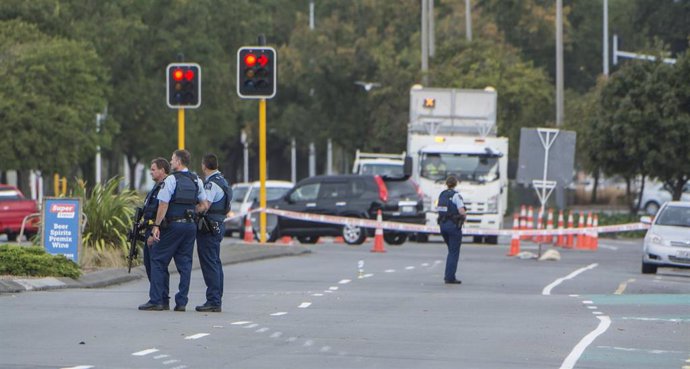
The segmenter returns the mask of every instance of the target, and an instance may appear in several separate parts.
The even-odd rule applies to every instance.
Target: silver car
[[[245,217],[249,209],[255,201],[258,201],[260,186],[260,181],[249,183],[238,183],[232,186],[233,192],[233,198],[231,204],[231,208],[224,223],[226,227],[225,235],[230,236],[236,231],[242,239],[244,235],[244,227]],[[293,187],[292,183],[287,181],[271,180],[266,180],[266,194],[267,200],[273,200],[282,196]]]
[[[644,253],[642,261],[642,274],[656,273],[658,267],[690,268],[690,202],[678,202],[665,202],[654,219],[647,216],[641,218],[641,222],[652,224],[644,239]]]

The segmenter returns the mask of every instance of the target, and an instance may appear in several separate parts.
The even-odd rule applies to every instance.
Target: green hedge
[[[81,274],[79,267],[73,262],[61,255],[49,255],[42,247],[32,246],[0,245],[0,275],[30,276],[41,277],[51,276],[54,277],[63,277],[78,278]]]

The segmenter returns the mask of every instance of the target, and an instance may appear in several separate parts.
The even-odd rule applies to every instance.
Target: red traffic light
[[[195,74],[193,70],[189,69],[185,72],[185,79],[188,81],[192,81],[190,80],[194,79]]]
[[[175,69],[172,74],[174,82],[175,81],[180,81],[183,79],[184,73],[181,69]]]
[[[267,66],[266,65],[268,62],[269,61],[267,56],[263,54],[258,58],[257,62],[261,65],[261,67]]]
[[[244,59],[244,62],[247,67],[252,67],[256,64],[257,60],[257,59],[255,55],[250,53],[251,54],[247,54]]]

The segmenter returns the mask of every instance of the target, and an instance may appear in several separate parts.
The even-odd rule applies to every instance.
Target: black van
[[[333,175],[311,177],[298,182],[296,186],[279,199],[267,202],[267,208],[272,208],[297,212],[371,219],[376,219],[378,209],[382,210],[382,220],[419,224],[425,224],[426,218],[423,208],[423,198],[418,186],[409,178],[389,178],[376,175]],[[346,226],[292,219],[268,214],[267,238],[270,243],[283,236],[295,236],[301,243],[316,243],[321,236],[342,236],[347,244],[362,244],[367,236],[373,236],[375,230],[351,226]],[[397,245],[404,243],[408,237],[408,233],[384,231],[384,239],[387,243]],[[252,222],[258,229],[258,214],[254,213]]]

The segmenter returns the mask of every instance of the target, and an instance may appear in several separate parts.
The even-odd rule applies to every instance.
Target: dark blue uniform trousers
[[[461,230],[457,228],[457,225],[451,222],[445,222],[440,225],[441,234],[448,249],[444,279],[446,281],[451,281],[456,280],[456,276],[455,276],[457,269],[459,257],[462,238],[462,234]]]
[[[175,297],[176,306],[186,306],[188,301],[188,295],[191,276],[193,252],[196,235],[196,223],[187,223],[171,222],[166,229],[161,230],[160,241],[151,248],[151,279],[149,295],[151,304],[165,304],[164,295],[169,284],[169,277],[167,270],[171,260],[174,258],[177,269],[180,276],[179,290]]]
[[[158,244],[155,241],[150,247],[144,240],[143,255],[143,260],[148,280],[151,281],[151,248]],[[165,270],[165,278],[166,282],[163,294],[163,299],[164,303],[169,303],[169,273],[167,267]],[[150,229],[145,232],[145,241],[152,234]]]
[[[206,292],[206,303],[215,306],[221,306],[222,301],[224,276],[222,263],[220,259],[220,245],[225,233],[225,226],[221,221],[220,232],[217,234],[213,232],[209,233],[197,232],[197,250],[200,264],[204,280],[207,287]]]

